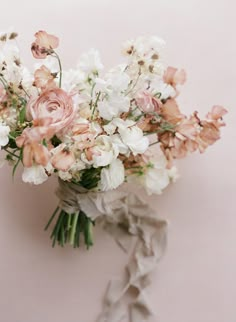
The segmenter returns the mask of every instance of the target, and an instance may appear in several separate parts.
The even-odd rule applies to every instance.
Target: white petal
[[[43,166],[39,165],[35,165],[27,169],[25,166],[22,176],[22,180],[27,183],[31,183],[36,185],[41,184],[47,180],[48,178],[48,177]]]
[[[9,136],[8,138],[10,131],[10,127],[5,125],[0,125],[0,146],[4,146],[8,144],[9,140]]]
[[[103,168],[101,172],[101,180],[100,187],[102,191],[106,191],[110,190],[115,189],[119,186],[124,182],[125,175],[124,166],[121,160],[117,159],[113,161],[108,168]]]

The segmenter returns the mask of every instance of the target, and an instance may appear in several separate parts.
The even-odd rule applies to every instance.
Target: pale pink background
[[[20,34],[19,41],[24,59],[32,63],[29,47],[35,31],[42,28],[55,33],[61,38],[60,52],[65,66],[73,66],[81,52],[93,47],[100,49],[105,64],[109,66],[120,62],[120,44],[126,39],[143,34],[157,34],[167,40],[167,57],[170,64],[186,68],[188,75],[188,81],[179,100],[187,113],[198,108],[203,116],[213,103],[225,105],[230,112],[227,118],[227,127],[223,130],[222,139],[204,155],[196,154],[178,163],[182,178],[159,198],[151,197],[152,204],[161,215],[170,221],[168,251],[153,279],[153,283],[149,290],[150,296],[161,322],[236,322],[235,300],[236,296],[236,184],[236,116],[235,107],[236,69],[235,2],[228,0],[180,0],[110,1],[106,0],[20,1],[1,0],[0,30],[13,25]],[[97,229],[95,247],[88,252],[83,249],[76,251],[69,249],[51,248],[47,233],[43,232],[44,225],[56,205],[57,200],[54,196],[55,181],[50,181],[41,187],[32,187],[21,183],[19,172],[13,185],[11,177],[11,169],[6,166],[0,172],[1,187],[0,194],[0,322],[94,322],[101,308],[101,300],[109,278],[120,273],[127,259],[117,247],[111,238]]]

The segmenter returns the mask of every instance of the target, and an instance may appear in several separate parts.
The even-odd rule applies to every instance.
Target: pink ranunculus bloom
[[[164,82],[173,86],[174,87],[175,87],[179,84],[182,85],[185,83],[186,79],[186,72],[182,69],[178,70],[177,68],[171,67],[169,66],[166,70],[163,77]]]
[[[46,58],[46,56],[51,54],[53,51],[53,49],[57,48],[59,44],[59,38],[53,35],[48,34],[46,31],[38,31],[35,35],[36,39],[35,42],[32,43],[31,48],[32,53],[35,58],[40,59]]]
[[[55,88],[56,86],[56,84],[54,80],[54,76],[51,72],[46,66],[42,65],[40,68],[35,71],[34,76],[35,80],[34,83],[36,87],[42,89],[42,90]]]
[[[159,112],[160,108],[160,103],[157,98],[154,97],[151,93],[147,91],[143,91],[136,96],[135,100],[138,106],[142,111],[146,113],[155,112]]]
[[[67,127],[73,120],[75,116],[75,110],[72,98],[63,90],[59,88],[52,89],[46,90],[39,95],[41,96],[36,97],[32,97],[29,101],[26,108],[26,113],[28,120],[34,120],[34,121],[46,119],[50,119],[50,124],[48,124],[48,128],[53,131],[54,131],[54,135],[55,134],[61,131]]]
[[[58,170],[64,171],[64,172],[69,170],[69,169],[73,164],[75,161],[75,157],[72,151],[68,150],[67,148],[63,148],[58,150],[51,159],[51,163],[54,168]]]

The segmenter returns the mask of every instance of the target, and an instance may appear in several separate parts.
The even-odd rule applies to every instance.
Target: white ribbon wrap
[[[98,222],[111,234],[122,249],[127,252],[132,245],[133,237],[136,237],[135,245],[123,275],[120,279],[114,279],[109,282],[108,288],[105,296],[103,311],[96,322],[147,322],[153,314],[146,295],[145,289],[150,283],[149,276],[156,267],[166,248],[167,234],[167,222],[159,218],[153,210],[135,194],[116,190],[105,192],[97,192],[89,191],[77,185],[71,183],[67,183],[60,180],[57,195],[60,200],[59,206],[68,213],[75,213],[81,210],[89,217]]]

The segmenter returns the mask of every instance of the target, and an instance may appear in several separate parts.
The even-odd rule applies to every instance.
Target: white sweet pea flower
[[[147,166],[143,175],[136,177],[136,178],[142,185],[145,189],[148,195],[155,194],[161,194],[164,189],[168,186],[170,182],[174,182],[178,176],[176,167],[172,167],[171,169],[167,169],[167,160],[159,145],[155,145],[155,156],[150,157]]]
[[[99,78],[96,79],[96,89],[107,93],[108,94],[115,93],[113,92],[119,93],[124,92],[127,88],[130,82],[130,78],[128,74],[125,71],[126,65],[118,65],[118,66],[112,69],[105,75],[103,79]]]
[[[161,77],[157,77],[153,79],[150,85],[151,89],[151,90],[153,94],[160,93],[159,99],[164,99],[164,100],[170,97],[174,97],[176,95],[176,91],[175,90],[170,84],[166,84]]]
[[[53,57],[49,55],[43,60],[43,65],[44,65],[53,73],[57,73],[58,71],[58,63],[57,59],[56,59]],[[38,69],[42,66],[42,62],[38,62],[33,65],[34,70]],[[63,70],[63,74],[64,76],[64,72]]]
[[[100,188],[102,191],[106,191],[110,190],[115,189],[119,186],[124,182],[125,176],[124,166],[121,160],[117,159],[115,159],[107,168],[103,168],[101,172],[101,177]]]
[[[111,139],[113,143],[118,149],[120,154],[123,154],[128,156],[130,152],[129,148],[122,140],[119,134],[115,134],[111,136]]]
[[[81,56],[79,60],[78,67],[80,69],[86,73],[89,74],[93,73],[97,73],[98,71],[102,70],[104,66],[103,65],[101,62],[100,56],[99,52],[95,49],[92,48],[86,53]]]
[[[106,120],[112,120],[113,118],[118,117],[121,113],[130,111],[129,110],[130,105],[130,101],[129,98],[119,94],[114,93],[110,96],[109,96],[107,100],[99,101],[98,106],[99,115]]]
[[[125,145],[131,150],[134,155],[141,154],[145,152],[148,148],[149,144],[149,142],[148,138],[143,136],[143,132],[142,131],[139,127],[135,126],[130,126],[132,127],[124,128],[119,128],[119,132],[122,140]]]
[[[166,44],[166,42],[162,39],[156,36],[139,36],[134,42],[134,48],[136,52],[137,55],[142,56],[146,56],[151,55],[154,53],[161,54]]]
[[[107,134],[108,133],[110,135],[114,134],[117,128],[120,129],[126,128],[134,125],[136,123],[133,121],[128,119],[124,120],[120,118],[113,118],[112,121],[105,125],[103,127]]]
[[[107,134],[112,135],[115,131],[117,127],[112,121],[102,127],[104,128],[104,129]]]
[[[170,182],[170,180],[167,169],[165,168],[159,167],[161,166],[157,163],[151,165],[153,166],[149,168],[148,169],[145,174],[142,178],[144,187],[148,195],[150,195],[154,193],[157,194],[161,194],[163,189],[167,187]]]
[[[25,183],[29,183],[37,185],[44,183],[48,178],[48,177],[43,166],[39,165],[33,165],[35,166],[29,167],[30,168],[25,167],[22,175],[22,179]]]
[[[6,125],[2,124],[0,124],[0,149],[8,144],[9,140],[10,127]]]
[[[3,62],[6,63],[9,68],[11,64],[15,62],[14,61],[19,59],[20,57],[19,53],[19,48],[14,44],[7,42],[8,43],[4,43],[3,47],[1,48],[0,55],[0,61],[1,65]]]
[[[22,66],[21,69],[21,83],[22,85],[29,95],[37,95],[37,89],[34,85],[33,87],[32,85],[34,81],[34,77],[32,73],[25,67]]]
[[[119,151],[116,145],[112,142],[111,138],[105,135],[99,135],[95,140],[95,145],[87,150],[85,154],[85,152],[81,154],[81,160],[86,163],[90,165],[93,165],[94,168],[110,165],[113,160],[117,158]]]
[[[85,75],[81,70],[75,69],[68,69],[70,70],[63,71],[62,86],[62,88],[66,91],[70,92],[74,88],[80,84],[84,83],[86,79],[85,80]]]

